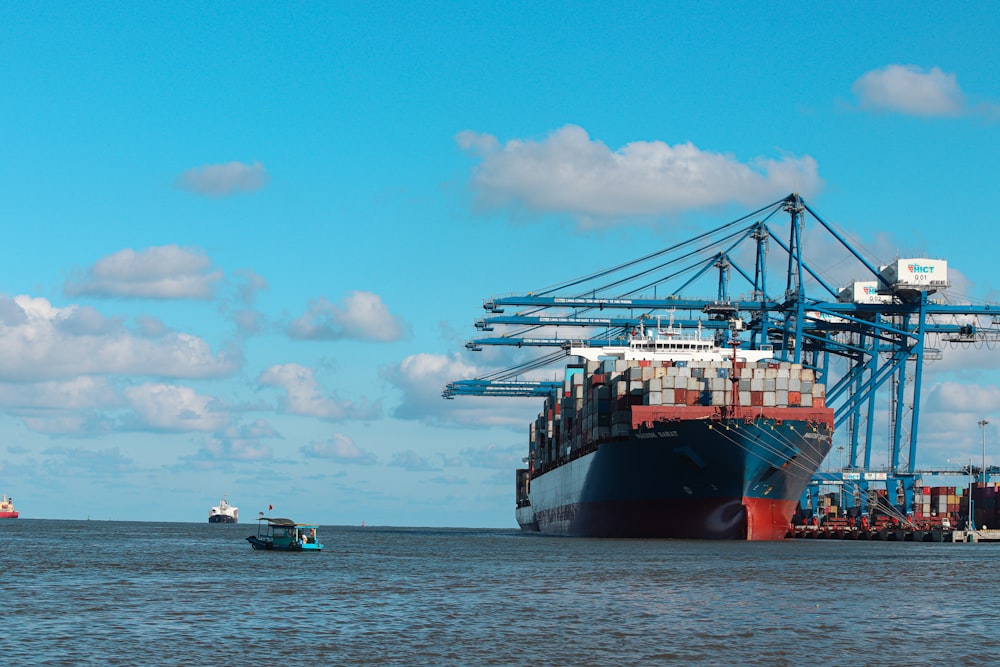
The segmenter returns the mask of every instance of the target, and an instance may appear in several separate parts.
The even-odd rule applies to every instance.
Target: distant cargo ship
[[[672,325],[634,331],[625,344],[600,347],[570,347],[570,353],[582,361],[567,367],[562,392],[546,398],[545,409],[531,426],[528,468],[517,470],[517,521],[523,530],[570,536],[783,540],[804,489],[832,446],[834,411],[826,406],[824,386],[815,382],[813,371],[795,363],[774,361],[773,351],[720,348],[712,338],[682,331]]]
[[[8,498],[5,493],[0,501],[0,518],[18,518],[19,514],[14,507],[12,498]]]
[[[209,513],[208,520],[209,523],[238,523],[238,508],[230,505],[225,495],[221,500],[219,505],[211,508]]]

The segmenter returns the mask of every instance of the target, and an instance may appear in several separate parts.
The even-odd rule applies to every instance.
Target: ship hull
[[[634,407],[633,425],[628,437],[599,441],[589,452],[539,472],[530,479],[529,505],[518,509],[520,527],[546,534],[592,537],[770,540],[784,539],[792,515],[809,480],[831,448],[832,410],[799,408],[763,410],[737,418],[723,419],[712,409]]]
[[[0,511],[0,519],[8,518],[9,519],[15,519],[19,517],[19,511]]]
[[[236,524],[237,520],[234,516],[224,515],[214,515],[209,517],[208,522],[213,523]]]

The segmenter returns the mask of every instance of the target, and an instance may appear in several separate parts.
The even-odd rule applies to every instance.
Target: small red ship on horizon
[[[19,514],[14,507],[12,498],[9,498],[4,494],[0,503],[0,518],[18,518]]]

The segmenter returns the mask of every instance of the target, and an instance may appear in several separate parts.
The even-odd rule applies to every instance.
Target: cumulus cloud
[[[17,384],[0,382],[0,406],[18,409],[37,409],[66,411],[116,407],[123,403],[119,394],[106,378],[100,377],[83,376],[63,381],[51,381],[28,384]]]
[[[134,412],[136,423],[135,427],[159,431],[181,432],[202,431],[217,431],[229,423],[229,416],[217,399],[208,396],[198,395],[192,388],[158,383],[149,383],[124,389],[124,394],[129,406]]]
[[[45,450],[41,453],[46,457],[45,468],[59,471],[62,477],[69,479],[74,478],[86,478],[114,476],[118,476],[124,473],[137,471],[138,467],[132,459],[124,454],[116,447],[97,451],[80,448],[53,447]]]
[[[348,294],[338,306],[322,298],[311,301],[307,312],[292,322],[287,329],[292,338],[311,340],[333,340],[350,339],[363,341],[390,342],[405,339],[410,335],[409,326],[399,318],[393,316],[377,294],[365,291],[353,291]]]
[[[176,179],[175,187],[200,195],[214,197],[224,197],[239,193],[256,191],[267,185],[270,177],[263,165],[258,162],[248,164],[237,161],[227,163],[209,164],[183,171]]]
[[[232,461],[258,461],[272,458],[272,449],[262,441],[281,437],[265,420],[258,419],[249,424],[228,425],[220,431],[207,438],[195,458],[203,462]]]
[[[221,271],[212,269],[211,262],[200,250],[172,245],[165,245],[136,251],[129,247],[99,260],[92,266],[83,271],[78,271],[65,282],[64,291],[68,296],[81,296],[162,299],[207,299],[212,297],[214,285],[222,279]]]
[[[312,369],[293,363],[271,366],[258,377],[259,385],[278,387],[284,391],[282,406],[283,410],[291,414],[314,417],[327,420],[354,419],[369,419],[377,417],[381,414],[381,404],[368,405],[364,403],[357,405],[348,400],[341,400],[334,396],[326,396],[322,395]]]
[[[591,138],[580,126],[566,125],[541,141],[514,139],[503,145],[494,137],[465,130],[455,138],[461,148],[479,159],[471,183],[477,205],[488,210],[509,207],[540,213],[566,213],[588,220],[666,214],[732,203],[754,206],[796,190],[807,197],[823,187],[815,160],[808,156],[761,157],[745,163],[728,154],[705,151],[690,143],[671,145],[661,141],[635,141],[615,150]]]
[[[1000,387],[992,385],[984,386],[951,382],[941,382],[933,385],[922,399],[922,404],[928,412],[942,412],[950,414],[960,414],[983,415],[997,411],[1000,404]]]
[[[541,403],[539,399],[464,397],[453,400],[442,400],[441,393],[447,384],[453,380],[472,378],[483,374],[482,370],[461,360],[457,353],[449,356],[422,353],[406,357],[399,365],[382,370],[382,376],[401,392],[401,400],[392,415],[397,418],[433,422],[446,422],[468,424],[510,426],[521,430],[540,408]]]
[[[377,463],[376,454],[360,449],[351,438],[341,433],[337,433],[332,437],[323,441],[313,442],[299,449],[306,457],[311,458],[329,459],[340,463],[364,465],[373,465]]]
[[[854,83],[852,90],[857,98],[860,108],[875,111],[883,111],[922,116],[955,116],[964,112],[966,105],[965,96],[958,84],[955,74],[946,73],[936,66],[926,71],[915,65],[892,64],[885,67],[867,72]]]
[[[419,454],[413,450],[407,450],[402,452],[398,452],[393,455],[390,465],[403,468],[409,471],[427,471],[440,470],[441,466],[433,463],[427,458]]]
[[[252,305],[255,301],[258,292],[267,290],[269,286],[265,278],[249,269],[241,269],[234,272],[237,290],[241,302],[247,305]]]
[[[0,295],[0,331],[0,381],[27,382],[74,378],[81,375],[149,375],[180,378],[208,378],[229,375],[238,368],[238,360],[212,352],[207,342],[197,337],[182,333],[166,333],[154,339],[132,335],[113,320],[106,320],[95,310],[76,307],[56,308],[46,299],[23,295],[13,298]]]

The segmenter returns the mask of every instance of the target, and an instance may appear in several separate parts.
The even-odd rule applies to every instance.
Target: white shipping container
[[[662,404],[663,394],[661,391],[651,391],[644,395],[644,404],[647,405],[653,405],[653,406]]]
[[[878,293],[879,285],[879,281],[854,281],[850,286],[842,288],[838,291],[838,301],[845,303],[870,304],[887,303],[891,303],[892,299],[891,295]]]
[[[910,259],[898,259],[880,269],[880,277],[891,287],[902,289],[913,289],[921,291],[930,291],[947,287],[947,262],[943,260],[938,260],[923,258],[914,258]]]

